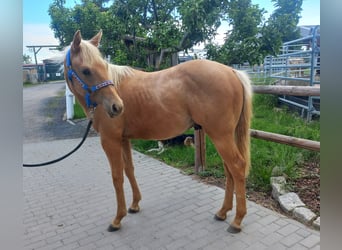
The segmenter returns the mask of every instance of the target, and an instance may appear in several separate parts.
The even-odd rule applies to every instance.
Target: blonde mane
[[[122,78],[129,76],[133,74],[133,70],[131,67],[127,66],[122,66],[111,64],[109,64],[109,70],[110,68],[111,77],[113,82],[117,87],[121,82]]]
[[[80,45],[81,47],[82,59],[90,64],[91,64],[96,60],[101,60],[108,64],[110,73],[111,79],[116,86],[120,84],[122,78],[130,75],[133,73],[133,69],[131,67],[127,66],[121,66],[112,64],[107,62],[103,57],[98,48],[92,45],[89,41],[83,40],[82,41]]]
[[[98,48],[93,45],[88,41],[86,40],[82,40],[82,41],[80,44],[80,51],[82,60],[86,62],[90,65],[94,63],[94,61],[99,60],[104,60]]]

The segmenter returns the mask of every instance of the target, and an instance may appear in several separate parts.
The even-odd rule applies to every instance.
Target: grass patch
[[[23,86],[24,88],[36,86],[37,85],[29,81],[25,81],[24,83],[23,81]]]
[[[74,106],[74,119],[78,119],[85,118],[86,116],[83,110],[83,109],[79,103],[77,99],[76,100]]]
[[[278,167],[284,175],[291,179],[297,178],[299,169],[302,164],[307,161],[317,161],[320,155],[319,153],[286,145],[266,141],[252,138],[251,143],[251,156],[252,168],[247,183],[248,187],[257,191],[268,191],[271,189],[269,182],[273,168]],[[253,102],[254,106],[254,116],[252,122],[252,128],[269,132],[277,133],[295,137],[319,141],[320,139],[320,125],[319,121],[307,122],[294,112],[290,112],[286,106],[278,107],[276,96],[269,95],[255,94]]]

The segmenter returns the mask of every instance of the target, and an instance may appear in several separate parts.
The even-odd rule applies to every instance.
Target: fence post
[[[206,162],[206,151],[205,134],[203,130],[201,129],[195,129],[194,135],[195,141],[195,173],[197,174],[202,171],[204,171]]]
[[[74,96],[72,92],[70,90],[66,82],[66,89],[65,93],[66,99],[66,116],[67,120],[72,119],[74,116]]]

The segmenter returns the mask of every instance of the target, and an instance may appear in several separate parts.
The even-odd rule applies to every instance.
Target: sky
[[[34,63],[34,57],[33,52],[29,50],[26,46],[31,45],[59,45],[58,40],[54,36],[53,31],[49,28],[50,21],[50,17],[48,14],[48,9],[53,0],[23,0],[23,54],[30,55]],[[302,17],[299,22],[299,25],[320,25],[320,0],[303,0],[302,10],[301,15]],[[260,8],[264,8],[268,12],[265,16],[266,20],[274,10],[273,3],[269,0],[252,0],[252,4],[258,4]],[[57,55],[57,52],[46,48],[42,48],[37,55],[38,64],[44,59],[51,58]],[[216,42],[220,44],[223,42],[224,34],[227,30],[227,25],[222,25],[218,30],[219,35],[216,38]],[[75,2],[81,2],[76,0],[66,0],[66,6],[71,7],[75,5]]]

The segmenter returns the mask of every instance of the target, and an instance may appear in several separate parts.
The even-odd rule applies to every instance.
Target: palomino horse
[[[119,66],[110,64],[105,61],[98,49],[102,34],[102,30],[90,40],[83,40],[80,31],[77,31],[64,60],[64,72],[67,84],[82,106],[89,119],[93,119],[93,127],[99,133],[102,146],[110,163],[113,183],[115,189],[117,202],[117,213],[108,230],[113,231],[120,229],[122,219],[127,213],[123,184],[125,171],[131,185],[133,194],[133,201],[127,212],[134,213],[140,211],[139,203],[141,196],[134,174],[134,169],[132,160],[130,139],[136,138],[154,140],[162,140],[176,136],[195,125],[200,126],[211,139],[224,162],[224,170],[226,177],[225,195],[222,207],[218,211],[214,217],[218,220],[225,220],[227,212],[233,208],[233,193],[235,189],[237,208],[236,216],[227,231],[234,233],[241,231],[241,222],[246,213],[245,178],[248,173],[250,162],[250,140],[249,129],[252,112],[251,102],[252,96],[250,81],[246,74],[221,64],[206,60],[194,60],[157,72],[148,73],[136,70],[126,66]]]

